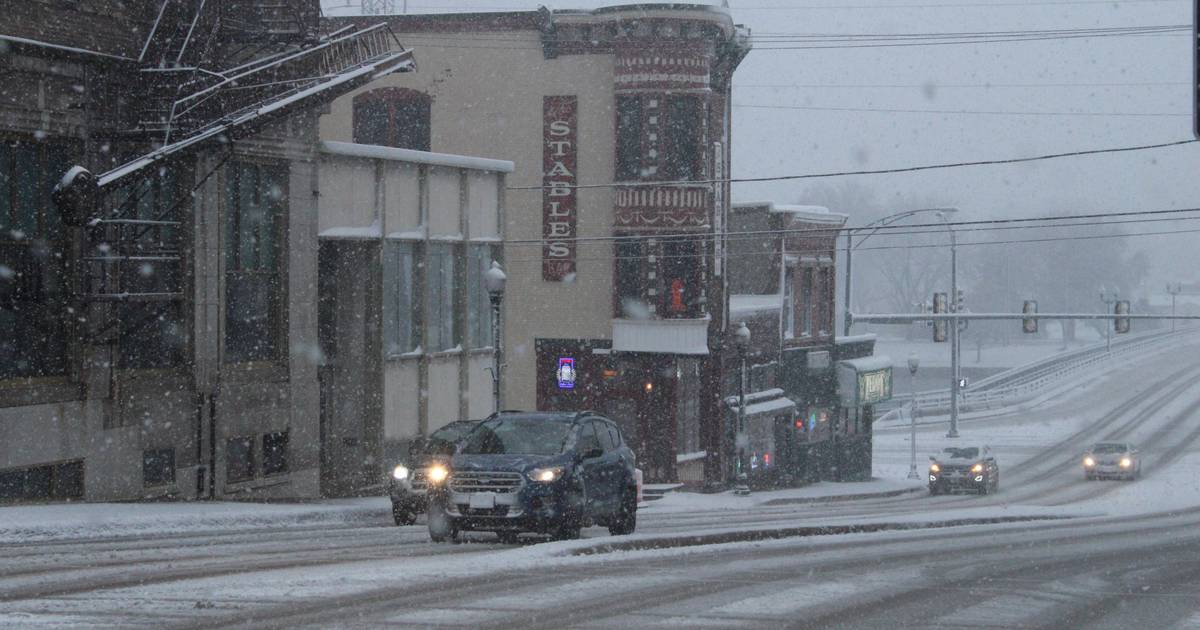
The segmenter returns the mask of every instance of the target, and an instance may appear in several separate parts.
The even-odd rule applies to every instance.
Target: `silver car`
[[[1140,476],[1141,464],[1140,454],[1134,445],[1126,443],[1110,442],[1103,442],[1093,445],[1084,455],[1082,461],[1086,479],[1115,478],[1133,480]]]

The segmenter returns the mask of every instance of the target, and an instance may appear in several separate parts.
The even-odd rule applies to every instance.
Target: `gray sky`
[[[873,0],[731,1],[733,18],[761,38],[734,77],[733,177],[752,177],[880,168],[1022,156],[1174,141],[1191,138],[1191,38],[1187,34],[978,44],[817,50],[766,50],[780,45],[764,39],[772,34],[965,32],[1093,28],[1191,24],[1192,8],[1188,0],[1127,0],[1115,3],[1081,0]],[[1200,144],[1115,155],[1070,158],[1012,166],[981,167],[822,180],[855,183],[872,189],[880,200],[901,199],[943,199],[959,205],[962,219],[1046,213],[1113,211],[1200,206]],[[1168,280],[1200,280],[1200,248],[1194,247],[1198,234],[1132,238],[1131,246],[1151,252],[1155,267],[1150,289]],[[804,202],[809,181],[736,184],[733,198]],[[450,10],[517,10],[537,7],[512,0],[410,0],[411,14]],[[1022,115],[784,109],[780,107],[1018,112]],[[323,0],[329,14],[357,12],[358,0]],[[593,8],[615,3],[582,0],[553,3],[552,8]],[[1158,224],[1143,230],[1200,228],[1200,221]],[[1081,246],[1102,246],[1103,241],[1083,242]],[[1066,115],[1023,115],[1034,111]],[[1006,87],[1011,84],[1039,84],[1034,87]]]

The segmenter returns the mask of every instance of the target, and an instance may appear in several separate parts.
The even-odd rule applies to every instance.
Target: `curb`
[[[1041,521],[1069,520],[1076,517],[1053,515],[1031,515],[1027,516],[968,518],[940,521],[904,523],[899,522],[862,523],[858,524],[792,527],[779,529],[751,530],[648,539],[607,543],[572,549],[565,555],[574,556],[596,555],[621,551],[655,550],[743,542],[753,542],[788,538],[896,531],[949,528],[953,527]]]
[[[760,504],[766,506],[839,502],[850,501],[864,499],[887,498],[927,491],[926,486],[913,486],[915,487],[888,491],[855,494],[833,495],[813,497],[785,498],[772,499]]]

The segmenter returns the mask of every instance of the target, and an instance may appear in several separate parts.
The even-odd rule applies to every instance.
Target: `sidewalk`
[[[92,540],[116,537],[201,534],[205,532],[320,527],[333,527],[374,521],[391,524],[389,500],[385,497],[366,498],[327,500],[309,503],[194,502],[180,503],[83,503],[0,507],[0,544],[42,542],[62,540]]]
[[[742,511],[762,507],[795,504],[836,502],[894,496],[925,491],[927,486],[920,480],[877,478],[862,482],[820,482],[805,487],[774,490],[756,491],[747,496],[736,495],[729,491],[713,494],[705,494],[690,492],[669,492],[661,499],[646,504],[638,508],[648,514],[712,511]]]

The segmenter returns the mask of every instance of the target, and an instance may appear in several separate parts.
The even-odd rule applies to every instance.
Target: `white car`
[[[1140,476],[1141,464],[1140,454],[1134,445],[1128,443],[1108,442],[1102,442],[1094,445],[1084,454],[1082,462],[1086,480],[1091,480],[1103,478],[1113,478],[1133,480]]]

